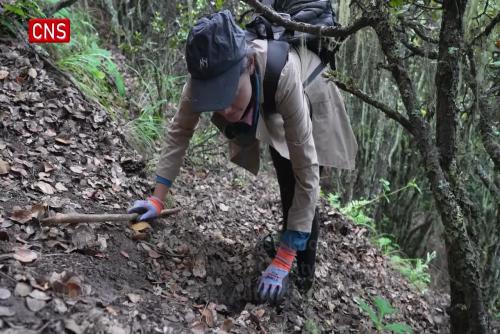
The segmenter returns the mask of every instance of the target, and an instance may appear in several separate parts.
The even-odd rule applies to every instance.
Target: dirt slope
[[[270,333],[315,332],[311,323],[324,333],[370,333],[375,331],[353,301],[359,296],[369,300],[378,295],[384,296],[401,311],[389,320],[409,323],[416,333],[447,333],[446,297],[433,292],[421,294],[389,268],[384,257],[368,243],[365,232],[324,206],[316,285],[306,296],[293,288],[285,304],[278,308],[254,303],[252,285],[269,260],[259,242],[264,235],[279,229],[280,212],[275,179],[265,172],[256,179],[229,165],[221,164],[204,168],[184,167],[176,184],[174,206],[183,208],[179,214],[153,224],[153,229],[139,235],[125,224],[82,224],[75,226],[42,226],[38,219],[49,212],[123,212],[133,200],[144,197],[152,187],[140,156],[126,146],[119,126],[102,111],[86,102],[73,86],[64,87],[56,74],[45,71],[43,63],[22,46],[12,42],[0,46],[0,333]]]

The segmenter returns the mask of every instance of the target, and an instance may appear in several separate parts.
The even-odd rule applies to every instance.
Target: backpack
[[[264,76],[263,92],[264,96],[263,110],[266,114],[274,113],[276,108],[274,98],[281,72],[288,58],[288,53],[291,46],[297,46],[304,45],[320,57],[321,62],[303,83],[304,89],[329,63],[334,70],[334,54],[336,50],[330,50],[324,45],[328,44],[318,36],[307,33],[287,30],[284,27],[273,24],[262,15],[257,14],[246,26],[247,39],[251,40],[256,39],[264,39],[268,40],[268,48],[266,70]],[[282,16],[295,21],[315,25],[336,26],[335,13],[332,8],[330,0],[261,0],[262,4],[270,6]]]

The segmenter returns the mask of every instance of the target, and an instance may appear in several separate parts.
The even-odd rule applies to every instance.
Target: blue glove
[[[164,206],[161,200],[154,196],[150,196],[145,200],[141,200],[135,201],[133,207],[127,210],[127,213],[134,213],[143,214],[137,220],[141,221],[153,219],[158,217],[162,210]]]
[[[279,303],[287,291],[288,287],[288,276],[293,262],[296,255],[296,251],[287,247],[282,244],[278,249],[277,253],[272,262],[262,274],[257,289],[257,294],[262,302],[270,301],[272,303]]]
[[[262,302],[268,301],[272,303],[279,303],[287,291],[288,287],[288,276],[289,272],[283,269],[277,267],[271,263],[263,273],[260,279],[257,291],[259,297]]]

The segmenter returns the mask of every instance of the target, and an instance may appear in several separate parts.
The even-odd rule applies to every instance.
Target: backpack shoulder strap
[[[268,40],[267,60],[263,83],[263,96],[264,94],[263,110],[265,114],[270,114],[276,112],[275,96],[280,75],[288,59],[288,54],[290,46],[288,42],[284,41]]]

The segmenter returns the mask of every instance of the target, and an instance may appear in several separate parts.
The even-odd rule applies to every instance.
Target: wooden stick
[[[130,214],[56,214],[55,216],[42,219],[39,221],[43,224],[66,224],[89,223],[116,222],[119,221],[134,221],[141,215],[136,213]],[[175,208],[171,209],[166,209],[161,211],[159,217],[164,217],[169,216],[180,211],[180,208]]]

